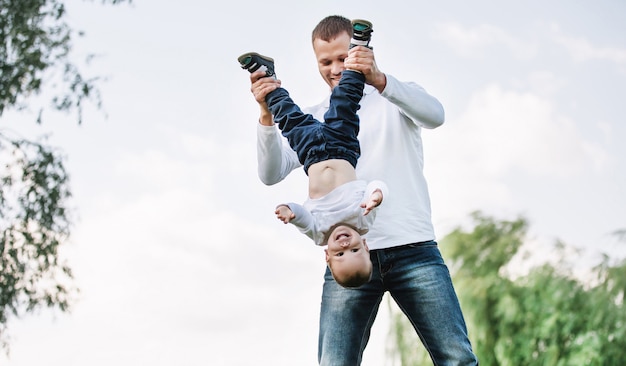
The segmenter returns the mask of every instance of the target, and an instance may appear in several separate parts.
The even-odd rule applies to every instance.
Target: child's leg
[[[358,129],[358,119],[357,112],[359,108],[359,104],[363,94],[363,90],[365,82],[365,77],[361,72],[350,70],[345,70],[339,83],[332,91],[330,101],[329,110],[324,114],[325,123],[330,124],[345,121],[348,123],[356,123]]]
[[[278,88],[267,95],[266,100],[268,107],[274,118],[274,122],[276,123],[283,134],[288,133],[297,128],[305,127],[318,124],[319,122],[312,115],[303,113],[299,107],[290,97],[286,89],[282,88]]]
[[[342,75],[339,85],[333,89],[331,96],[329,109],[325,115],[325,119],[326,125],[332,129],[328,132],[336,131],[339,138],[338,144],[344,143],[349,150],[356,147],[357,152],[359,148],[357,136],[359,131],[359,120],[357,114],[359,107],[359,103],[362,97],[365,79],[364,75],[359,72],[351,70],[345,70]],[[351,21],[353,30],[351,39],[350,48],[357,46],[363,46],[371,48],[369,44],[373,30],[371,22],[363,19],[356,19]],[[345,142],[340,138],[345,137]]]
[[[364,75],[360,72],[349,70],[344,70],[339,84],[332,91],[330,99],[329,109],[324,115],[327,132],[332,134],[336,139],[337,144],[351,150],[355,147],[358,151],[358,141],[357,137],[359,130],[359,119],[357,112],[360,107],[359,103],[362,97],[365,79]]]
[[[304,165],[306,173],[308,170],[308,166],[317,161],[328,158],[325,156],[316,154],[318,150],[322,150],[325,144],[324,135],[320,132],[322,123],[316,120],[312,115],[304,114],[289,96],[288,92],[283,88],[278,88],[267,95],[265,99],[269,109],[273,116],[275,122],[278,126],[282,133],[288,140],[291,146],[297,154],[300,162]],[[238,61],[241,67],[252,73],[258,70],[264,70],[266,77],[275,77],[274,59],[254,52],[247,52],[238,57]]]
[[[266,97],[266,102],[270,111],[274,117],[274,121],[278,126],[282,133],[288,140],[291,146],[297,154],[301,163],[304,164],[307,153],[314,147],[321,145],[325,142],[320,139],[321,135],[319,131],[321,123],[315,119],[312,115],[303,113],[299,107],[290,97],[286,89],[279,88],[269,93]]]

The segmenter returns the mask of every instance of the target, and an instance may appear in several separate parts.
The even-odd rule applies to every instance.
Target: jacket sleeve
[[[257,123],[257,152],[258,174],[261,181],[267,185],[272,185],[281,181],[293,170],[301,166],[298,160],[296,153],[291,148],[276,126],[264,126]]]
[[[398,107],[405,116],[421,127],[431,129],[438,127],[444,123],[445,115],[442,104],[434,97],[427,93],[425,89],[413,82],[401,82],[389,74],[386,74],[387,84],[381,95]]]

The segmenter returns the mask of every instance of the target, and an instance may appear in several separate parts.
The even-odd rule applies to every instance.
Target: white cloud
[[[583,62],[595,60],[606,61],[616,64],[624,72],[626,72],[626,48],[609,46],[599,46],[593,43],[584,37],[574,37],[563,33],[558,25],[552,25],[552,40],[565,48],[576,61]]]
[[[599,172],[608,168],[609,153],[602,146],[585,138],[584,134],[570,118],[559,113],[552,101],[534,93],[503,89],[499,84],[491,84],[475,92],[469,99],[467,106],[455,120],[432,132],[426,130],[425,138],[427,161],[426,170],[433,202],[433,216],[441,234],[449,230],[448,223],[455,225],[464,220],[469,212],[480,209],[500,217],[514,216],[531,208],[525,204],[527,195],[532,193],[528,188],[520,192],[520,188],[526,182],[533,186],[542,181],[550,188],[557,182],[577,181],[591,172]]]
[[[210,205],[208,198],[215,194],[211,189],[185,184],[185,180],[198,173],[195,165],[146,152],[119,163],[115,175],[135,180],[137,186],[151,186],[150,190],[132,197],[91,201],[94,206],[86,208],[89,213],[74,234],[69,257],[83,292],[73,314],[72,326],[79,332],[87,332],[90,342],[77,350],[68,349],[56,355],[61,358],[74,357],[83,360],[99,354],[98,365],[119,363],[122,357],[135,363],[164,365],[180,362],[180,352],[184,350],[189,364],[248,365],[260,357],[284,365],[294,362],[294,354],[284,352],[284,348],[300,349],[297,360],[315,360],[316,326],[322,271],[324,267],[322,251],[293,228],[272,220],[270,211],[265,217],[258,217],[255,210],[242,210],[240,205]],[[162,169],[178,175],[166,184],[150,184],[163,179]],[[287,331],[276,333],[271,331],[278,322]],[[221,168],[212,167],[202,174],[215,174]],[[265,342],[269,333],[273,342]],[[106,351],[100,348],[102,344],[108,345]],[[243,345],[247,352],[238,352]]]
[[[554,97],[556,93],[560,91],[567,85],[567,81],[557,77],[553,72],[547,71],[531,71],[526,79],[517,83],[520,88],[528,88],[538,95],[538,96],[550,98]]]
[[[473,27],[466,27],[461,24],[449,22],[436,24],[433,32],[433,36],[445,43],[465,57],[480,58],[490,57],[492,51],[494,47],[503,46],[517,58],[526,59],[533,57],[537,53],[535,44],[522,41],[513,36],[505,30],[490,24],[483,24]]]
[[[462,149],[463,153],[459,157],[463,159],[462,165],[470,167],[479,174],[492,178],[500,176],[515,168],[519,168],[528,174],[540,177],[548,175],[573,176],[592,167],[601,166],[606,154],[601,147],[585,139],[572,120],[556,111],[551,101],[529,92],[506,91],[499,84],[492,84],[477,92],[471,97],[466,110],[455,128],[457,145],[456,150]],[[593,155],[588,154],[593,151]]]

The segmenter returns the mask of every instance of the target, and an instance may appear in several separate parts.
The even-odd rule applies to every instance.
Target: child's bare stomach
[[[309,184],[309,197],[313,199],[321,197],[327,194],[337,187],[348,182],[356,180],[356,175],[355,170],[348,161],[340,159],[331,159],[316,163],[310,166],[308,170]]]

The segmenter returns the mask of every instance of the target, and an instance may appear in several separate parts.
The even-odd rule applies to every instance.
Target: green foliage
[[[45,145],[24,140],[9,140],[0,135],[0,161],[2,165],[0,172],[0,340],[6,346],[3,335],[9,315],[19,315],[21,311],[32,311],[41,306],[57,307],[64,311],[68,308],[74,289],[69,285],[72,275],[70,268],[58,260],[58,247],[69,235],[70,224],[66,203],[70,195],[67,175],[62,164],[63,158],[56,152]]]
[[[66,312],[78,290],[72,286],[72,271],[58,256],[59,246],[69,237],[71,223],[66,203],[71,195],[62,157],[58,151],[43,144],[23,139],[12,139],[0,130],[0,347],[8,349],[6,332],[8,319],[43,307],[56,308]],[[73,37],[83,34],[71,29],[65,21],[66,9],[63,0],[0,0],[0,117],[9,109],[22,110],[28,107],[28,101],[45,89],[50,92],[53,109],[67,112],[77,111],[78,123],[82,122],[83,103],[88,99],[100,107],[100,97],[96,87],[97,78],[85,78],[70,58]],[[102,3],[115,4],[130,0],[103,0]],[[41,123],[43,108],[39,111],[37,122]]]
[[[26,109],[28,97],[41,92],[45,83],[53,79],[54,72],[60,72],[60,78],[48,87],[53,88],[52,107],[58,110],[65,111],[75,110],[78,114],[78,122],[82,123],[82,108],[85,100],[91,100],[100,108],[101,102],[96,83],[99,78],[84,78],[79,69],[69,58],[73,35],[80,36],[81,32],[74,33],[65,21],[66,9],[63,1],[57,0],[0,0],[0,118],[7,108]],[[118,3],[124,0],[109,0],[102,2]],[[40,110],[38,119],[40,123],[42,110]]]
[[[596,280],[583,283],[575,279],[565,257],[567,246],[561,243],[555,244],[553,263],[533,267],[527,275],[513,280],[506,273],[506,267],[524,242],[528,223],[522,218],[512,221],[499,221],[476,212],[473,216],[475,227],[469,232],[457,228],[442,241],[442,251],[455,271],[453,279],[467,318],[473,345],[482,365],[620,365],[626,355],[626,338],[622,329],[626,318],[623,301],[626,284],[624,277],[626,262],[610,265],[608,259],[592,270]]]
[[[474,226],[469,232],[458,227],[440,242],[442,251],[453,273],[453,279],[466,319],[472,344],[481,364],[509,366],[530,365],[560,366],[579,365],[622,365],[626,356],[626,312],[624,308],[624,298],[626,290],[626,259],[612,263],[607,255],[602,262],[590,270],[590,277],[584,282],[575,279],[572,268],[565,259],[568,248],[564,243],[556,242],[552,262],[532,267],[526,275],[514,279],[507,273],[507,267],[518,253],[526,238],[528,223],[522,218],[511,221],[500,221],[477,212],[472,215]],[[405,318],[396,313],[392,319],[397,344],[396,353],[406,353],[401,357],[402,365],[426,364],[424,353],[416,355],[414,350],[408,351],[407,342],[414,331],[404,324]],[[416,340],[412,339],[414,349]]]

